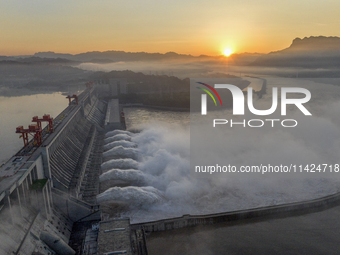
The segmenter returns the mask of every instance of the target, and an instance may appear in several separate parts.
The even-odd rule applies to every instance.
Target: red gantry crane
[[[74,94],[72,96],[68,95],[69,96],[65,97],[69,99],[69,105],[71,105],[71,99],[74,98],[75,98],[77,106],[78,104],[78,96]]]
[[[42,127],[41,122],[49,122],[49,126],[48,129],[49,133],[53,133],[53,118],[51,118],[49,114],[45,114],[40,120],[37,115],[32,118],[32,122],[36,122],[36,124],[33,124],[29,125],[28,129],[24,129],[23,126],[18,126],[16,129],[16,133],[18,133],[22,134],[23,139],[25,148],[29,143],[28,134],[32,135],[34,137],[34,141],[35,145],[40,146],[42,142]]]
[[[38,126],[38,124],[31,124],[33,125],[29,125],[28,129],[24,129],[23,126],[18,126],[16,129],[16,133],[21,133],[23,138],[24,143],[24,147],[28,145],[28,134],[34,136],[34,139],[37,146],[40,146],[42,142],[41,134],[42,130],[41,127]]]
[[[49,133],[53,133],[53,118],[51,118],[49,114],[45,114],[40,120],[38,117],[39,116],[34,116],[32,120],[32,122],[36,122],[37,123],[39,128],[42,128],[41,123],[42,122],[48,122],[49,124],[48,131]]]

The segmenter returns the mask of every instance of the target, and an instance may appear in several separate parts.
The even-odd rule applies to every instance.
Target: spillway
[[[140,187],[131,186],[127,187],[113,187],[98,195],[97,196],[97,201],[100,203],[108,201],[114,201],[120,203],[125,203],[133,207],[146,206],[157,203],[162,201],[162,195],[159,191],[153,187],[148,186],[146,187]]]
[[[120,140],[121,141],[117,141],[111,142],[103,146],[103,150],[106,151],[118,146],[121,146],[125,148],[133,148],[137,147],[136,143],[128,141]]]
[[[101,168],[103,172],[113,169],[138,169],[138,165],[139,165],[137,161],[132,159],[113,159],[103,163],[101,166]]]
[[[124,130],[120,130],[116,129],[117,130],[110,131],[105,134],[105,138],[107,138],[117,135],[125,134],[126,135],[132,136],[132,133],[128,131]]]
[[[127,141],[131,141],[131,136],[126,134],[118,134],[113,136],[106,138],[105,138],[104,142],[106,143],[104,144],[108,144],[116,141],[122,141],[120,140]]]
[[[113,169],[104,173],[99,176],[99,180],[100,182],[109,181],[114,181],[110,184],[113,186],[117,186],[122,183],[133,186],[138,186],[145,183],[145,178],[146,180],[145,174],[140,171],[141,170],[129,169]]]
[[[106,161],[110,159],[121,158],[130,158],[136,160],[137,160],[138,156],[138,149],[134,148],[126,148],[120,145],[121,146],[117,146],[103,153],[103,161]]]

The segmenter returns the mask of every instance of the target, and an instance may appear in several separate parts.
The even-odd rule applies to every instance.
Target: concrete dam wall
[[[70,118],[67,123],[59,133],[57,137],[48,145],[48,153],[50,157],[50,167],[54,187],[65,192],[70,192],[77,197],[80,192],[80,187],[82,183],[85,172],[86,166],[93,143],[98,134],[97,129],[103,130],[104,118],[105,116],[106,104],[98,99],[94,93],[88,93],[81,103],[81,107],[77,107],[74,111],[69,114]]]
[[[196,226],[201,225],[207,225],[224,222],[234,225],[243,223],[247,220],[256,220],[263,221],[274,218],[287,217],[312,213],[325,210],[340,205],[340,192],[335,194],[312,200],[274,206],[270,206],[251,209],[229,212],[205,215],[184,215],[181,217],[174,218],[136,224],[132,224],[131,226],[136,229],[142,229],[146,232],[155,232]]]
[[[10,159],[0,172],[6,170],[8,166],[17,169],[12,175],[0,177],[0,238],[5,242],[0,244],[0,254],[10,254],[13,250],[15,254],[54,254],[52,249],[45,244],[40,238],[40,233],[44,231],[61,240],[66,244],[69,243],[73,222],[84,220],[100,220],[100,213],[99,208],[94,199],[98,192],[96,188],[99,173],[94,173],[99,169],[101,157],[95,156],[102,154],[96,152],[103,146],[100,142],[104,125],[107,103],[98,99],[97,94],[97,89],[93,87],[86,90],[78,96],[79,104],[74,101],[61,113],[53,120],[54,132],[50,134],[44,130],[42,144],[38,147],[27,146]]]
[[[50,160],[51,167],[51,171],[54,187],[64,191],[68,191],[70,187],[71,182],[74,177],[75,173],[75,169],[79,168],[78,162],[88,136],[92,126],[92,124],[82,116],[79,109],[75,115],[60,135],[61,139],[58,140],[58,144],[51,155]]]

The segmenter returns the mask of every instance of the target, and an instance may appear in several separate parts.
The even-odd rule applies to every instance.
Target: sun
[[[224,50],[223,53],[224,55],[228,57],[229,56],[233,53],[231,49],[228,48]]]

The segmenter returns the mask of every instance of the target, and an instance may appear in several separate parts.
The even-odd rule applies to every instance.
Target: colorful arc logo
[[[216,90],[211,86],[207,84],[200,82],[196,82],[198,83],[205,86],[210,89],[210,90],[214,92],[214,93],[217,97],[218,98],[221,105],[222,107],[222,102],[220,97]],[[217,105],[216,101],[214,97],[211,93],[211,92],[206,89],[199,87],[197,87],[197,88],[202,90],[206,92],[213,100],[215,104],[216,107]]]

